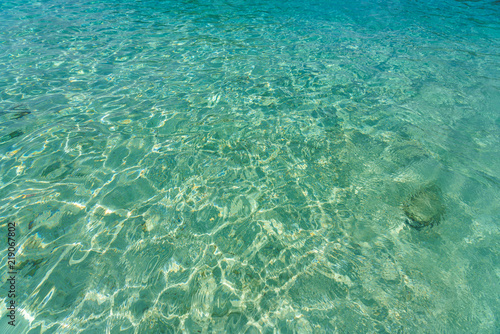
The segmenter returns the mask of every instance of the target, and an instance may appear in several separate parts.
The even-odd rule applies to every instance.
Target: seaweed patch
[[[407,225],[415,229],[420,230],[426,227],[431,227],[440,223],[445,211],[445,208],[441,191],[439,187],[435,185],[431,185],[423,188],[408,198],[403,204],[403,210],[407,218],[405,222]]]

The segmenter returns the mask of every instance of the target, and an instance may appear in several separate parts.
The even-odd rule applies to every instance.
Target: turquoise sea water
[[[496,1],[364,0],[342,1],[88,1],[2,1],[0,5],[0,230],[1,250],[0,333],[499,333],[500,231],[500,3]],[[8,325],[7,223],[16,221],[16,327]]]

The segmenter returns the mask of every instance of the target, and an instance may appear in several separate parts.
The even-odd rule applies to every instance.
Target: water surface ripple
[[[0,333],[465,333],[498,333],[500,265],[499,251],[500,185],[500,6],[498,1],[357,0],[263,1],[214,0],[208,1],[5,1],[0,6],[0,223],[3,241],[9,222],[17,222],[17,327],[8,326],[6,307],[0,308]],[[8,303],[7,243],[1,242],[1,301]]]

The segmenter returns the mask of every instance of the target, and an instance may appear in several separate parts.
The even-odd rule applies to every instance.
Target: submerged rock
[[[403,210],[407,218],[405,222],[409,226],[418,230],[428,226],[431,227],[438,224],[444,215],[445,209],[441,192],[438,186],[433,185],[422,188],[403,203]]]

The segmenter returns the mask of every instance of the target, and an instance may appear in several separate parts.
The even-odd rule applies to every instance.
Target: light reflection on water
[[[444,1],[439,8],[424,1],[332,3],[321,1],[247,4],[232,2],[60,2],[26,4],[9,1],[2,14],[0,129],[0,206],[3,231],[10,220],[18,222],[18,326],[14,330],[2,320],[0,328],[13,333],[158,333],[185,332],[268,333],[470,332],[492,333],[498,331],[498,255],[499,181],[498,6],[491,2]],[[7,280],[7,257],[3,258],[2,280]]]

